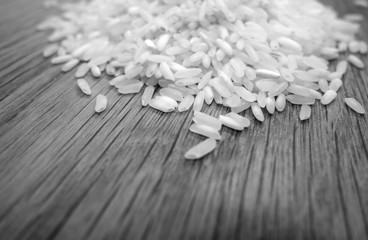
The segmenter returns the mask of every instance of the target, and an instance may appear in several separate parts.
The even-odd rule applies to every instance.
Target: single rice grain
[[[87,95],[91,95],[92,93],[91,89],[88,83],[85,79],[77,79],[77,84],[80,89],[83,93]]]
[[[300,115],[300,120],[304,121],[305,120],[309,119],[311,115],[311,107],[307,105],[303,105],[301,106]]]
[[[193,124],[189,129],[190,131],[206,137],[214,139],[219,140],[221,139],[221,135],[219,134],[218,130],[215,129],[210,126],[203,124]]]
[[[345,102],[351,109],[360,114],[365,114],[365,110],[364,108],[356,99],[352,98],[345,98],[344,100]]]
[[[257,103],[252,103],[251,105],[251,109],[254,116],[258,121],[263,122],[264,120],[264,116],[262,111],[260,107]]]
[[[186,159],[190,160],[194,160],[199,159],[203,157],[213,151],[216,147],[216,140],[209,138],[204,141],[196,145],[187,151],[184,156],[185,156]]]
[[[189,108],[193,105],[194,101],[194,97],[192,95],[189,95],[185,96],[183,100],[182,100],[178,106],[178,110],[179,112],[183,112],[189,110]]]
[[[325,92],[321,100],[321,102],[323,105],[327,105],[331,103],[336,97],[337,95],[336,91],[332,90],[329,90]]]
[[[105,95],[99,94],[98,94],[96,98],[95,111],[95,112],[100,113],[104,111],[107,107],[107,97]]]
[[[354,66],[360,69],[364,68],[365,65],[364,64],[361,59],[360,60],[357,56],[353,55],[349,55],[347,59],[347,61],[348,61]]]
[[[153,95],[155,90],[154,86],[147,86],[144,91],[141,99],[142,101],[142,106],[147,106],[152,98]]]

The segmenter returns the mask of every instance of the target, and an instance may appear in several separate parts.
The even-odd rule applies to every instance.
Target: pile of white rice
[[[48,5],[56,5],[62,8],[63,14],[49,18],[38,26],[39,30],[54,30],[49,39],[50,44],[44,51],[44,57],[51,57],[52,64],[62,64],[62,71],[67,72],[78,66],[75,74],[79,88],[89,96],[93,92],[84,78],[89,71],[96,79],[103,74],[112,76],[110,83],[120,94],[132,94],[142,92],[142,105],[151,107],[166,113],[174,111],[194,111],[193,122],[189,130],[208,138],[184,154],[187,159],[198,159],[212,151],[216,146],[216,141],[221,139],[220,131],[223,126],[239,131],[250,126],[250,122],[243,114],[248,108],[258,121],[264,121],[264,113],[273,114],[276,110],[282,113],[287,102],[300,106],[300,119],[305,120],[311,117],[311,106],[319,101],[324,105],[330,104],[336,97],[349,64],[360,69],[365,67],[358,55],[367,53],[367,43],[356,40],[355,36],[359,29],[359,22],[363,19],[361,15],[349,14],[340,19],[334,10],[316,1],[294,0],[183,0],[93,0],[60,4],[54,1],[48,1]],[[214,117],[201,112],[203,108],[213,102],[228,107],[230,113]],[[352,109],[361,114],[365,113],[363,106],[351,96],[346,96],[345,103]],[[96,98],[96,112],[101,112],[107,108],[107,98],[99,93]],[[337,65],[331,71],[330,61],[338,59]],[[345,56],[345,60],[341,60],[341,55]]]

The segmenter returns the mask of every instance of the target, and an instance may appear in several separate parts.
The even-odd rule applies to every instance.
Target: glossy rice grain
[[[99,94],[98,94],[96,98],[95,108],[95,112],[100,113],[104,111],[107,107],[107,97],[105,95]]]
[[[352,98],[345,98],[344,100],[345,102],[351,109],[360,114],[365,114],[365,110],[364,108],[356,99]]]
[[[216,140],[209,138],[204,141],[196,145],[187,151],[184,156],[185,156],[186,159],[190,160],[194,160],[199,159],[203,157],[213,151],[216,147]]]

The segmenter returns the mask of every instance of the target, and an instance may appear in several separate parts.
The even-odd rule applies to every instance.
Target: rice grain
[[[190,160],[194,160],[199,159],[203,157],[213,151],[216,147],[216,140],[209,138],[204,141],[196,145],[187,151],[184,156],[185,156],[186,159]]]
[[[321,100],[321,102],[323,105],[327,105],[331,103],[336,97],[337,95],[336,91],[332,90],[327,90],[329,91],[326,91]]]
[[[185,96],[183,100],[182,100],[178,106],[178,110],[179,112],[183,112],[189,110],[189,108],[193,105],[194,101],[194,97],[192,95],[189,95]]]
[[[221,135],[219,134],[217,130],[207,125],[201,124],[193,124],[189,129],[190,131],[206,137],[214,139],[219,140],[221,139]]]
[[[300,115],[300,120],[304,121],[305,120],[309,119],[311,115],[311,107],[307,105],[303,105],[301,106]]]
[[[107,107],[107,97],[105,95],[99,94],[98,94],[96,98],[95,111],[95,112],[100,113],[104,111]]]
[[[356,112],[360,114],[365,114],[365,110],[364,108],[356,99],[352,98],[345,98],[344,100],[347,105]]]
[[[155,109],[165,113],[171,112],[175,110],[175,107],[173,105],[169,104],[161,99],[157,99],[157,98],[155,99],[151,99],[149,102],[149,106]]]
[[[88,83],[85,79],[77,79],[77,84],[80,89],[83,93],[87,95],[91,95],[92,93],[91,89]]]
[[[258,121],[263,122],[264,120],[264,116],[262,111],[260,107],[257,103],[252,103],[251,105],[251,109],[253,114]]]
[[[230,128],[234,130],[241,131],[245,130],[244,129],[244,126],[240,124],[240,123],[236,121],[232,118],[228,116],[225,116],[221,115],[220,114],[219,119],[223,125]]]
[[[154,94],[155,88],[152,86],[147,86],[144,91],[142,97],[142,106],[147,106],[152,98],[153,94]]]
[[[354,66],[360,69],[364,68],[365,65],[364,64],[357,56],[353,55],[349,55],[347,58],[347,62],[348,61]]]

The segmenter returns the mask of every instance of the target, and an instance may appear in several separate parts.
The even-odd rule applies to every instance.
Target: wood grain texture
[[[41,8],[41,0],[1,0],[0,6],[0,240],[27,239],[125,239],[181,239],[368,239],[368,134],[367,115],[359,116],[345,106],[343,96],[354,97],[368,107],[368,71],[350,68],[336,100],[326,108],[317,103],[312,109],[312,118],[302,123],[298,118],[299,107],[288,105],[285,112],[266,117],[265,123],[260,124],[247,112],[253,123],[250,128],[240,133],[224,128],[221,133],[223,138],[215,152],[201,161],[185,161],[182,156],[186,150],[203,138],[189,132],[191,113],[163,114],[140,105],[140,95],[122,96],[108,86],[106,78],[99,80],[89,77],[93,92],[91,97],[84,96],[78,90],[72,73],[64,74],[40,55],[48,34],[37,32],[33,28],[50,12]],[[98,93],[106,94],[109,100],[109,108],[101,114],[94,113],[94,99]],[[357,11],[366,14],[366,10],[356,9],[347,1],[326,1],[343,13]],[[214,115],[226,112],[226,109],[211,105],[205,111]],[[368,41],[368,25],[364,21],[360,37]]]

